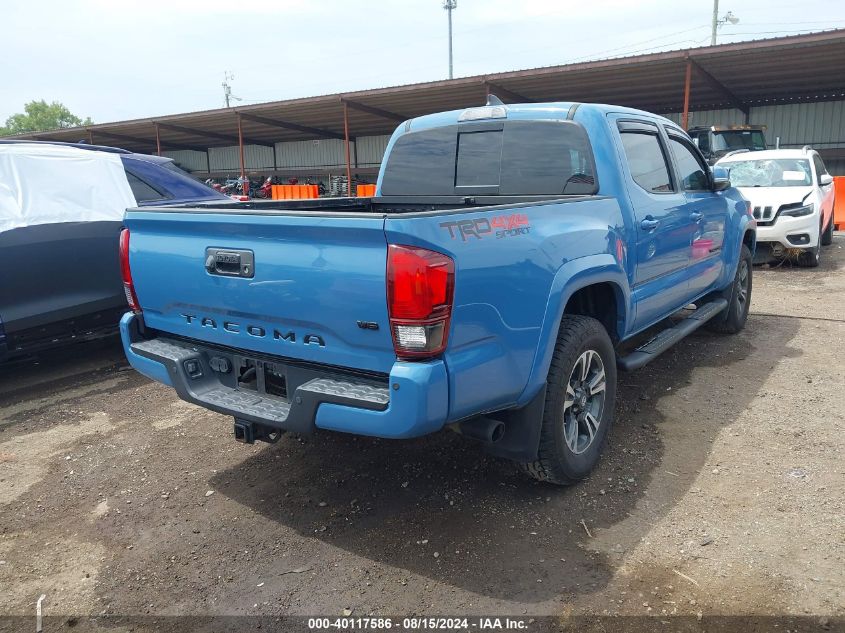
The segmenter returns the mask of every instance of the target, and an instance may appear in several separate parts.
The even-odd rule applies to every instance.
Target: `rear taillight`
[[[439,354],[446,348],[454,293],[454,261],[444,254],[412,246],[390,245],[388,250],[387,269],[387,294],[390,323],[396,356],[405,359],[415,359],[428,358]]]
[[[130,234],[129,230],[124,228],[121,232],[119,246],[120,264],[124,290],[127,302],[132,311],[139,312],[140,308],[132,279],[129,261],[129,246]]]

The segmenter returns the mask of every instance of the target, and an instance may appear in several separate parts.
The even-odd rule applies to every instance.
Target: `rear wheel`
[[[614,416],[616,381],[615,353],[608,333],[599,321],[585,316],[565,315],[562,320],[547,381],[547,391],[537,461],[520,465],[522,470],[536,479],[562,485],[572,484],[586,477],[598,461]]]
[[[743,244],[738,262],[734,280],[730,287],[721,293],[722,297],[728,301],[728,305],[722,314],[711,319],[706,325],[709,330],[726,334],[734,334],[743,329],[747,320],[750,304],[752,289],[752,256],[748,247]]]

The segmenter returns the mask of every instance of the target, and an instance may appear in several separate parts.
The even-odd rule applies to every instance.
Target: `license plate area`
[[[287,377],[285,373],[277,368],[275,364],[271,363],[264,363],[265,370],[264,374],[265,382],[265,393],[269,396],[277,397],[288,401]]]
[[[259,395],[272,397],[288,401],[288,391],[287,368],[280,364],[247,357],[238,356],[234,359],[236,387],[239,391],[248,392],[254,392]]]
[[[194,341],[163,336],[142,337],[139,332],[130,330],[132,353],[164,365],[177,392],[182,399],[254,424],[303,433],[313,432],[318,409],[323,403],[374,411],[386,411],[391,403],[388,375],[364,374],[330,366],[298,363],[289,359],[257,356],[229,348],[207,346]],[[155,334],[151,328],[147,334]]]

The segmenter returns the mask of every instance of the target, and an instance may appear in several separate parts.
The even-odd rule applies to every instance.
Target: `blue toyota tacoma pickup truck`
[[[735,333],[744,326],[749,309],[755,228],[747,203],[725,179],[715,178],[685,132],[667,119],[624,107],[569,103],[505,105],[493,97],[486,106],[419,117],[400,125],[389,142],[373,198],[153,207],[127,210],[121,242],[123,280],[131,308],[120,324],[128,361],[140,372],[175,389],[182,399],[234,417],[237,440],[274,442],[286,430],[306,433],[316,428],[388,438],[411,438],[449,427],[482,442],[491,453],[514,460],[537,479],[566,485],[585,477],[597,462],[613,419],[617,370],[638,368],[703,324],[718,332]]]

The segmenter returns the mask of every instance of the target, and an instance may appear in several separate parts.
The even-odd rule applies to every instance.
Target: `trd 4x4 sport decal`
[[[455,239],[459,236],[464,243],[471,237],[479,239],[494,233],[496,239],[524,235],[530,233],[530,225],[527,215],[516,213],[509,215],[495,216],[489,219],[485,218],[461,220],[440,223],[440,227],[448,230],[451,238]]]

